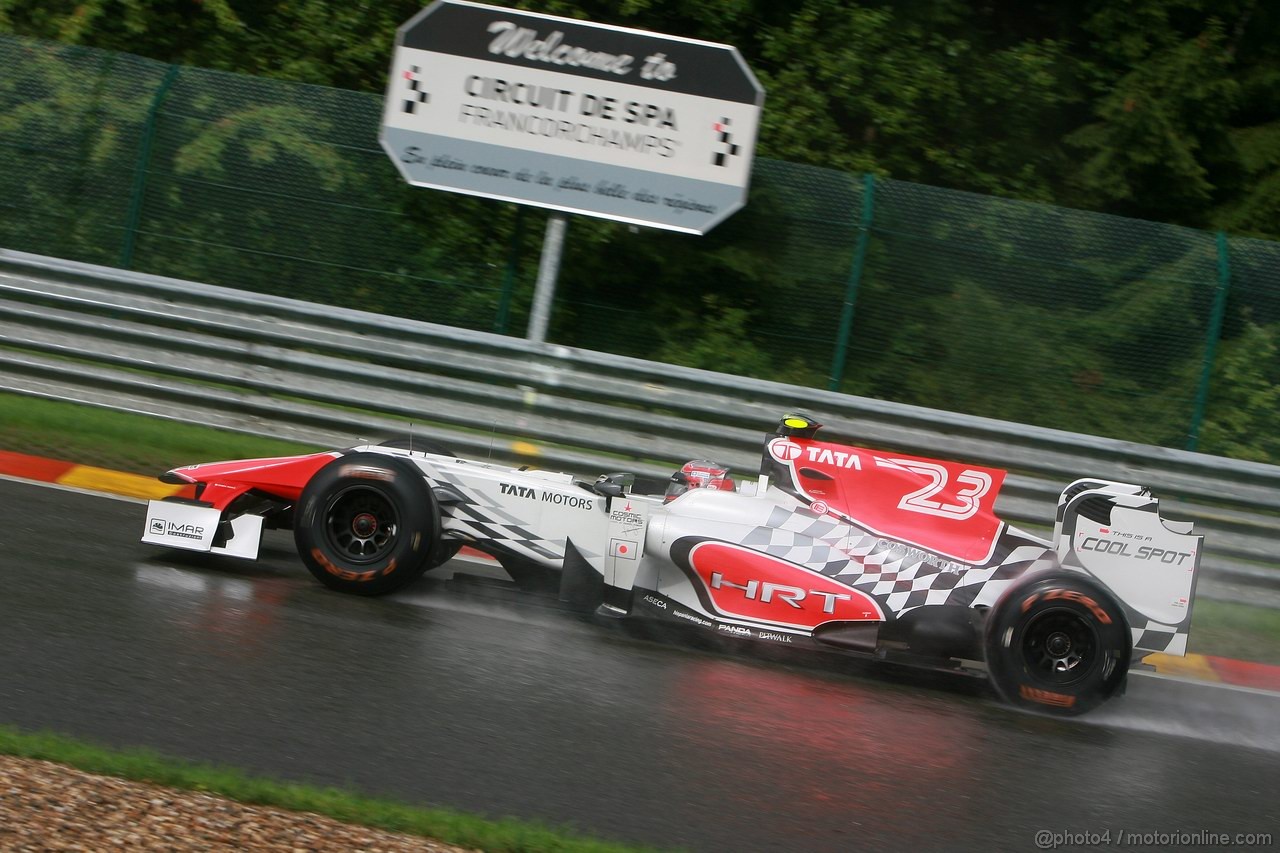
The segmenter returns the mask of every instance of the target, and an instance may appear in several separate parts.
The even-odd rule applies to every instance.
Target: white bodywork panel
[[[1084,479],[1065,489],[1059,504],[1055,538],[1058,557],[1064,566],[1081,569],[1105,584],[1126,609],[1135,648],[1175,655],[1184,655],[1189,635],[1196,578],[1203,548],[1203,537],[1189,533],[1190,524],[1164,521],[1160,516],[1159,501],[1139,486]],[[1109,506],[1109,520],[1104,523],[1081,514],[1089,501],[1094,507]],[[1087,487],[1067,498],[1075,486]]]
[[[260,516],[251,514],[239,515],[230,521],[232,534],[224,547],[212,544],[223,514],[217,509],[172,501],[150,500],[147,506],[147,518],[142,542],[167,547],[232,556],[244,559],[254,559],[258,556],[264,519]]]

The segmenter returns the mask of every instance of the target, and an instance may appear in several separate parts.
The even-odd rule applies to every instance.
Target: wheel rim
[[[385,556],[394,546],[398,530],[398,518],[393,504],[382,492],[368,486],[353,486],[341,491],[330,500],[325,514],[325,531],[328,542],[335,553],[352,563],[373,563]]]
[[[1097,662],[1099,643],[1096,629],[1084,616],[1071,610],[1055,609],[1038,614],[1026,627],[1021,646],[1027,669],[1041,680],[1057,685],[1072,684],[1087,677]]]

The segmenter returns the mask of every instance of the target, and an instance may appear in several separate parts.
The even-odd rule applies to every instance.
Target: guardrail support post
[[[526,338],[533,343],[541,343],[545,341],[561,258],[567,221],[564,213],[552,212],[548,219],[531,313]]]
[[[1209,394],[1217,345],[1220,338],[1224,318],[1226,301],[1231,277],[1229,246],[1225,233],[1220,230],[1217,234],[1218,278],[1213,306],[1206,338],[1201,375],[1196,394],[1186,449],[1193,452],[1197,449]]]
[[[857,294],[864,268],[867,248],[873,220],[875,177],[871,172],[864,175],[861,219],[858,228],[858,235],[842,311],[836,347],[827,390],[838,391],[843,377]]]
[[[136,164],[130,203],[126,219],[125,232],[120,261],[120,266],[125,269],[131,269],[145,190],[147,173],[159,110],[180,72],[180,66],[171,64],[154,96],[146,118]]]

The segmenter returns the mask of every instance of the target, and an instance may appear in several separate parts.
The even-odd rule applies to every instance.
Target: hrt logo
[[[719,613],[730,617],[795,628],[810,629],[829,621],[882,621],[885,617],[875,599],[865,593],[811,569],[744,546],[711,540],[685,546],[686,540],[676,540],[671,549],[672,560],[696,577],[705,589],[705,601]]]
[[[811,595],[823,598],[822,612],[826,614],[834,614],[836,601],[849,601],[853,599],[851,594],[804,589],[797,587],[756,580],[748,580],[745,585],[725,580],[721,572],[712,572],[710,581],[712,589],[730,588],[742,591],[746,599],[759,601],[766,604],[772,602],[775,598],[797,609],[802,609],[802,602]]]

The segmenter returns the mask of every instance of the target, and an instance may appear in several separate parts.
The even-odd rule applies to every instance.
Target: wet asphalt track
[[[365,600],[326,592],[312,581],[290,550],[288,534],[268,534],[266,559],[257,563],[176,555],[140,545],[141,505],[0,479],[0,724],[53,730],[113,745],[146,746],[179,757],[235,765],[286,779],[344,786],[412,802],[574,826],[597,837],[698,850],[1035,849],[1035,832],[1173,831],[1272,832],[1280,843],[1280,705],[1250,705],[1235,722],[1214,715],[1242,695],[1142,677],[1119,702],[1083,722],[1038,718],[1006,709],[973,683],[758,662],[639,639],[530,601],[491,600],[430,579],[390,599]]]

